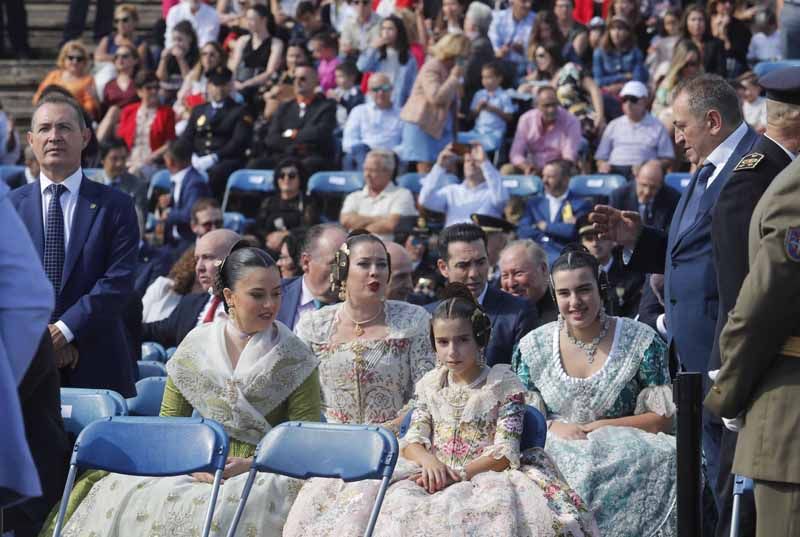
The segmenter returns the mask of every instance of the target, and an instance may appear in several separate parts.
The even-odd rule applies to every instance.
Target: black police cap
[[[495,232],[510,232],[515,230],[516,226],[503,219],[488,215],[473,213],[471,217],[472,222],[482,228],[486,233]]]
[[[800,67],[786,67],[774,70],[766,74],[759,79],[759,84],[766,92],[767,99],[794,105],[800,105]]]

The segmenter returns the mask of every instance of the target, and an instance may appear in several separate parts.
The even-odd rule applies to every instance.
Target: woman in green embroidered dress
[[[229,527],[257,442],[273,427],[287,420],[318,421],[320,414],[320,390],[316,357],[286,326],[274,320],[281,302],[281,282],[277,265],[267,253],[239,242],[220,266],[214,290],[223,300],[230,319],[201,325],[188,334],[167,365],[169,376],[161,408],[161,416],[190,416],[195,409],[203,416],[220,422],[230,437],[230,450],[222,487],[211,528],[222,533]],[[72,514],[63,531],[64,536],[92,535],[96,537],[161,535],[166,536],[196,535],[200,533],[213,479],[211,475],[202,473],[170,478],[135,477],[95,472],[74,494],[70,503]],[[256,481],[240,525],[242,534],[249,537],[279,535],[302,482],[274,475],[261,475]],[[164,446],[164,449],[180,449],[180,446]]]

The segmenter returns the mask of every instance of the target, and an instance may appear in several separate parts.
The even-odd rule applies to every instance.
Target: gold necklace
[[[377,314],[371,318],[366,320],[361,321],[357,321],[350,316],[346,311],[346,307],[344,304],[340,311],[347,319],[350,322],[355,325],[355,335],[360,338],[365,332],[361,325],[365,325],[370,323],[377,319],[383,312],[383,308],[380,308]]]

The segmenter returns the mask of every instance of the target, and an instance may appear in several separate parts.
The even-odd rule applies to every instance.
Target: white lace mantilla
[[[235,370],[231,368],[225,343],[225,320],[198,326],[187,335],[167,365],[170,377],[181,393],[202,416],[219,421],[233,438],[255,445],[272,427],[264,417],[289,397],[312,373],[318,365],[318,361],[305,344],[280,322],[274,322],[278,332],[277,339],[273,341],[273,331],[269,330],[254,335],[248,342],[241,354]]]

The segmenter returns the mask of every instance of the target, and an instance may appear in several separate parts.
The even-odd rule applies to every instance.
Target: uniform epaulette
[[[763,153],[754,152],[746,155],[742,158],[736,166],[733,171],[748,170],[755,169],[761,161],[766,157]]]

